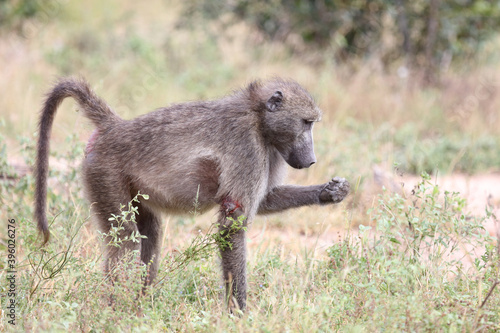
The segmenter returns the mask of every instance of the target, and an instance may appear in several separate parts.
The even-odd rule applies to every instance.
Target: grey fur
[[[45,242],[50,238],[46,215],[46,197],[50,130],[57,107],[66,96],[75,98],[83,112],[97,128],[88,145],[83,164],[83,179],[87,195],[100,231],[107,233],[110,227],[110,214],[119,214],[120,204],[126,204],[138,192],[149,194],[149,200],[140,203],[137,224],[126,225],[126,230],[120,235],[125,236],[137,230],[146,237],[140,244],[129,242],[120,248],[107,248],[105,256],[105,266],[107,271],[130,250],[140,250],[142,262],[151,264],[148,282],[152,281],[157,273],[159,258],[159,242],[161,234],[160,212],[175,214],[192,211],[195,198],[198,202],[198,211],[203,212],[217,205],[221,207],[218,220],[221,230],[227,229],[228,217],[236,219],[243,214],[246,218],[245,225],[249,224],[257,213],[270,213],[304,205],[338,203],[349,193],[349,182],[338,177],[323,185],[305,186],[281,185],[287,163],[296,168],[308,167],[316,162],[313,148],[312,133],[313,123],[319,120],[321,112],[307,91],[294,81],[278,79],[263,82],[253,82],[245,88],[218,100],[183,103],[159,109],[131,120],[124,120],[117,116],[111,108],[93,92],[84,80],[66,78],[59,81],[49,94],[41,113],[36,168],[35,217]],[[221,249],[223,276],[226,283],[227,299],[231,308],[246,309],[246,258],[245,231],[241,230],[231,235],[232,248]]]

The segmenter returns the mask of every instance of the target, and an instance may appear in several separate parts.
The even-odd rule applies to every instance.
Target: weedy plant
[[[153,286],[160,286],[163,281],[179,271],[179,269],[193,262],[201,260],[207,260],[215,254],[219,249],[223,250],[227,248],[232,248],[232,244],[229,240],[233,234],[240,230],[247,230],[243,222],[247,219],[243,216],[239,216],[236,220],[231,217],[226,218],[231,222],[227,228],[219,229],[219,225],[216,223],[211,224],[207,232],[203,234],[199,234],[194,238],[186,249],[167,259],[164,263],[164,268],[159,270],[161,272]]]
[[[368,226],[360,225],[358,235],[350,233],[327,250],[330,260],[329,269],[341,275],[341,291],[350,295],[344,310],[354,321],[339,321],[338,329],[357,326],[376,331],[494,331],[499,329],[500,320],[498,286],[500,279],[500,255],[498,246],[483,228],[485,219],[496,218],[488,209],[483,217],[468,216],[465,212],[465,201],[457,193],[440,190],[439,186],[432,183],[429,175],[423,172],[421,181],[408,196],[386,192],[380,196],[377,204],[369,213],[373,225]]]
[[[376,230],[383,236],[377,241],[388,250],[400,250],[402,244],[405,258],[410,262],[414,262],[424,259],[430,260],[435,259],[446,259],[446,253],[456,253],[461,248],[465,250],[466,245],[474,246],[487,244],[490,239],[483,226],[485,220],[491,217],[491,212],[487,211],[485,217],[479,218],[467,215],[465,211],[466,202],[457,192],[441,191],[438,185],[432,184],[430,176],[424,172],[421,180],[415,187],[408,198],[395,194],[388,197],[379,199],[379,205],[374,214],[373,218],[376,222]]]
[[[138,230],[124,237],[119,234],[125,230],[124,224],[131,223],[137,224],[136,220],[136,216],[138,213],[138,207],[134,205],[134,202],[140,203],[140,198],[147,200],[150,198],[147,194],[142,194],[139,192],[127,205],[127,209],[125,209],[125,205],[120,205],[120,209],[121,213],[118,215],[113,214],[108,220],[113,221],[111,225],[112,225],[108,233],[98,232],[102,239],[103,240],[108,240],[105,246],[115,247],[119,248],[126,242],[140,243],[140,240],[147,237],[140,234]]]

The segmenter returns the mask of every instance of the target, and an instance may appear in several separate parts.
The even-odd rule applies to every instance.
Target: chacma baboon
[[[149,200],[138,203],[137,223],[129,223],[119,236],[126,236],[137,231],[146,237],[138,243],[128,242],[120,248],[108,246],[105,255],[105,267],[107,271],[130,250],[140,250],[142,263],[149,264],[149,283],[153,280],[158,270],[161,224],[159,212],[179,213],[192,211],[195,199],[200,213],[219,205],[219,228],[223,231],[242,214],[246,217],[244,225],[249,224],[256,214],[266,214],[304,205],[338,203],[348,194],[350,185],[344,178],[334,178],[325,184],[309,186],[281,185],[287,164],[298,169],[309,167],[316,162],[313,146],[312,130],[314,122],[319,120],[322,113],[307,91],[294,81],[277,78],[266,82],[253,82],[245,88],[218,100],[177,104],[154,111],[131,120],[123,120],[101,99],[95,94],[83,79],[66,78],[59,81],[49,93],[41,112],[37,152],[35,217],[46,242],[50,238],[46,214],[46,198],[50,131],[57,108],[66,97],[74,97],[84,114],[97,128],[88,143],[82,169],[85,190],[98,226],[103,233],[108,233],[111,227],[110,216],[120,214],[120,205],[125,205],[139,192],[149,194]],[[246,307],[246,268],[245,227],[230,235],[231,247],[221,248],[222,268],[228,302],[241,309]]]

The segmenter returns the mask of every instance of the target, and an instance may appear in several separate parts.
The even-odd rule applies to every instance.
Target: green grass
[[[500,154],[498,150],[500,146],[500,136],[486,133],[478,134],[457,131],[445,132],[443,130],[431,128],[419,129],[416,123],[407,123],[401,126],[396,126],[386,123],[375,126],[349,118],[334,139],[338,144],[331,148],[327,147],[331,142],[331,134],[327,133],[329,129],[320,129],[318,134],[320,138],[317,147],[319,154],[325,153],[329,163],[336,165],[341,169],[346,170],[351,169],[351,177],[364,171],[363,165],[370,164],[394,164],[402,172],[419,175],[423,172],[431,174],[438,172],[442,174],[451,174],[455,172],[473,174],[497,170],[500,163]],[[354,150],[363,156],[362,160],[354,161],[344,157]]]

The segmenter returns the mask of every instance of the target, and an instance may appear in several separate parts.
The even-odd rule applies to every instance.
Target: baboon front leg
[[[138,204],[138,211],[137,222],[139,233],[147,237],[141,239],[141,260],[144,264],[148,265],[147,274],[145,281],[145,285],[150,285],[157,275],[160,259],[160,242],[162,230],[161,227],[161,219],[152,211],[142,204]]]
[[[225,297],[229,310],[233,312],[237,309],[245,310],[246,306],[246,291],[247,287],[246,276],[246,241],[245,236],[246,234],[245,227],[249,221],[244,221],[242,226],[235,226],[234,224],[243,213],[243,210],[238,202],[230,199],[225,199],[221,207],[221,211],[219,217],[219,230],[224,238],[224,240],[220,245],[220,250],[222,263],[223,277],[225,285]]]
[[[300,186],[288,185],[276,187],[268,193],[260,205],[258,213],[263,214],[277,212],[292,208],[316,204],[338,203],[346,197],[350,189],[350,185],[348,181],[343,178],[336,177],[326,184],[307,186]]]

